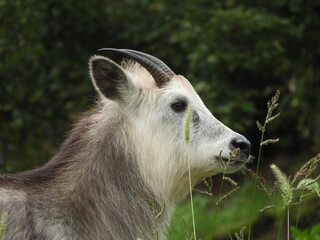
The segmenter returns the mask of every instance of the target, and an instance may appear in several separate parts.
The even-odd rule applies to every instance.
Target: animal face
[[[198,95],[194,90],[187,79],[181,76],[177,76],[169,83],[161,97],[161,106],[165,106],[166,110],[158,112],[164,112],[162,117],[166,121],[162,121],[163,129],[170,129],[167,133],[167,137],[171,133],[176,141],[180,142],[182,146],[178,149],[183,149],[184,158],[189,160],[192,167],[206,174],[212,175],[224,171],[228,173],[239,170],[248,159],[250,150],[250,143],[242,136],[236,133],[217,120],[206,107]],[[240,154],[238,158],[234,159],[234,164],[228,163],[231,154],[236,148],[240,148]],[[189,140],[185,139],[186,131],[189,131]],[[190,117],[188,118],[187,113],[188,107],[190,112]],[[189,124],[189,130],[186,129]]]
[[[174,167],[178,165],[180,170],[188,166],[187,161],[189,161],[191,168],[197,175],[198,180],[204,177],[221,172],[231,173],[241,169],[248,159],[250,152],[250,143],[244,137],[228,128],[215,118],[206,107],[187,79],[181,76],[176,76],[165,87],[146,93],[152,95],[152,97],[148,96],[142,97],[141,103],[138,113],[135,117],[137,131],[148,140],[144,144],[145,147],[151,144],[150,148],[163,149],[158,153],[162,156],[168,156],[168,161],[165,165]],[[239,156],[234,159],[230,159],[230,155],[236,148],[240,149]],[[189,131],[188,136],[189,140],[186,139],[186,131]],[[189,118],[188,117],[188,108],[190,109]],[[164,160],[159,160],[162,165]],[[189,130],[186,128],[189,124]]]
[[[160,75],[166,80],[156,81],[158,76],[142,63],[144,59],[137,64],[133,62],[124,64],[120,66],[108,59],[100,56],[94,56],[90,62],[90,69],[93,82],[102,97],[102,101],[110,103],[110,99],[118,107],[118,111],[125,116],[127,126],[130,131],[131,140],[138,156],[138,163],[143,174],[147,180],[157,185],[163,185],[163,189],[167,188],[173,182],[180,183],[183,189],[184,182],[187,178],[188,168],[190,168],[194,185],[205,177],[222,172],[230,173],[240,170],[249,159],[251,143],[244,137],[228,128],[215,118],[206,107],[187,79],[180,75],[166,74]],[[237,154],[230,159],[230,155],[237,149]],[[133,51],[129,53],[141,53]]]

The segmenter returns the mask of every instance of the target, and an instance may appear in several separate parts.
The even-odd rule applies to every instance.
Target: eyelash
[[[184,101],[180,101],[173,103],[171,106],[172,110],[176,112],[182,112],[186,110],[188,104]]]

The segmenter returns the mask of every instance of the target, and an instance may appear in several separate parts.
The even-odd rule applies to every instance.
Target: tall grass
[[[278,90],[267,104],[267,113],[262,125],[258,120],[256,123],[258,128],[261,133],[259,151],[257,159],[257,163],[255,171],[249,170],[250,174],[254,178],[254,183],[251,188],[252,195],[250,203],[251,205],[249,221],[246,223],[248,228],[247,239],[252,239],[252,228],[254,219],[257,211],[262,213],[273,209],[274,215],[278,222],[278,233],[275,239],[282,239],[283,229],[286,228],[286,238],[290,239],[290,209],[296,206],[300,207],[306,197],[314,193],[320,197],[320,190],[318,182],[320,176],[312,177],[318,167],[320,160],[320,154],[311,159],[306,163],[292,176],[288,176],[278,167],[274,164],[271,164],[270,169],[274,175],[276,181],[273,187],[268,186],[265,179],[259,176],[259,171],[263,147],[269,144],[277,143],[280,139],[265,139],[265,135],[266,129],[269,124],[280,116],[280,113],[274,113],[279,104],[280,93]],[[207,190],[195,190],[205,195],[213,197],[215,204],[216,210],[211,220],[214,228],[215,227],[218,214],[225,227],[229,239],[233,239],[230,229],[223,212],[220,207],[221,202],[222,202],[241,187],[229,177],[227,177],[224,170],[218,196],[213,196],[212,191],[212,182],[210,177],[204,181]],[[192,229],[192,235],[188,234],[185,235],[186,239],[191,240],[197,240],[194,204],[192,192],[192,187],[190,169],[190,164],[188,161],[189,167],[189,180],[191,207]],[[192,108],[188,107],[185,124],[185,140],[189,143],[191,124],[191,116]],[[267,195],[269,203],[258,207],[257,194],[257,190],[260,190]],[[244,240],[246,227],[244,224],[238,232],[235,232],[234,235],[237,240]],[[232,188],[229,192],[222,194],[225,183],[231,184]],[[226,164],[232,164],[232,157],[237,158],[237,150],[230,155],[230,162]],[[277,201],[277,192],[281,197],[281,202]],[[185,232],[188,232],[188,227],[185,226]],[[299,221],[298,216],[296,220],[296,226]],[[282,212],[279,217],[278,211]]]
[[[255,173],[255,175],[259,176],[259,171],[262,152],[262,147],[271,143],[274,143],[279,141],[279,139],[271,139],[265,140],[264,137],[267,125],[276,119],[280,116],[280,112],[275,115],[273,115],[274,110],[278,107],[279,103],[278,102],[280,97],[280,93],[279,89],[276,93],[267,104],[267,112],[263,125],[258,121],[256,122],[258,129],[261,133],[260,143],[259,147],[259,151],[257,161],[257,165]],[[257,178],[255,178],[255,181],[253,187],[252,203],[252,207],[250,217],[248,235],[248,239],[251,239],[252,223],[252,212],[254,211],[255,207],[256,188],[257,184]]]
[[[188,172],[189,186],[191,205],[192,222],[193,228],[193,237],[195,240],[197,239],[196,234],[195,220],[194,213],[193,199],[192,188],[191,172],[190,159],[188,159]],[[188,105],[186,113],[185,126],[184,132],[185,134],[185,140],[188,144],[190,140],[190,132],[192,121],[192,109],[190,105]]]

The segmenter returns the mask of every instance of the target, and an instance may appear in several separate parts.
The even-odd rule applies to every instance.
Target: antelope
[[[207,177],[223,172],[231,173],[242,169],[250,158],[250,143],[246,138],[230,129],[217,120],[206,107],[187,79],[180,75],[176,75],[169,67],[156,57],[135,50],[104,48],[103,51],[114,52],[128,59],[119,65],[105,56],[95,55],[89,61],[89,73],[99,97],[96,108],[77,122],[52,159],[43,166],[32,170],[16,174],[5,174],[0,176],[0,213],[7,213],[4,240],[108,240],[165,239],[166,231],[175,205],[189,194],[189,170],[192,187]],[[236,149],[240,150],[238,156],[228,165],[229,155]],[[156,218],[154,212],[162,212]],[[184,136],[188,130],[188,139]]]

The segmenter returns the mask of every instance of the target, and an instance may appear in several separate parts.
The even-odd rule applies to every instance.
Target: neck
[[[187,155],[184,153],[178,153],[176,149],[181,149],[175,142],[171,142],[167,139],[162,139],[161,137],[149,132],[141,126],[136,126],[136,131],[133,135],[135,136],[134,142],[136,143],[136,151],[139,159],[138,163],[142,173],[145,182],[149,183],[151,188],[161,202],[169,213],[173,210],[174,206],[186,197],[190,191],[189,178],[188,163],[189,159],[181,157]],[[203,179],[203,170],[201,171],[190,166],[191,176],[191,186],[193,187]]]
[[[162,207],[167,207],[141,175],[141,171],[137,163],[137,158],[123,118],[101,120],[104,118],[99,114],[95,114],[87,118],[81,120],[71,132],[69,136],[61,146],[57,154],[44,166],[35,170],[11,176],[1,176],[0,185],[6,185],[27,192],[30,197],[34,197],[34,202],[38,202],[37,207],[40,211],[49,212],[56,211],[52,217],[57,215],[68,220],[65,227],[75,230],[76,238],[99,239],[164,239],[166,228],[169,222],[169,215],[167,208],[160,217],[155,218],[161,211]]]
[[[79,148],[71,158],[70,162],[71,166],[63,177],[63,188],[67,187],[69,192],[67,196],[70,206],[74,208],[74,219],[80,219],[84,226],[91,222],[91,227],[95,226],[96,232],[107,232],[103,229],[109,229],[110,239],[134,239],[138,238],[147,239],[154,239],[156,233],[161,240],[168,222],[168,214],[164,213],[159,219],[155,219],[156,215],[161,211],[162,204],[158,197],[146,183],[141,175],[137,162],[137,157],[130,141],[127,129],[123,119],[115,121],[108,120],[108,124],[103,124],[92,117],[89,123],[80,123],[71,134],[66,142],[70,145],[76,142],[71,139],[75,136],[81,135],[81,142],[79,142]],[[69,156],[73,154],[64,153],[65,149],[71,149],[67,146],[63,146],[57,156]]]

